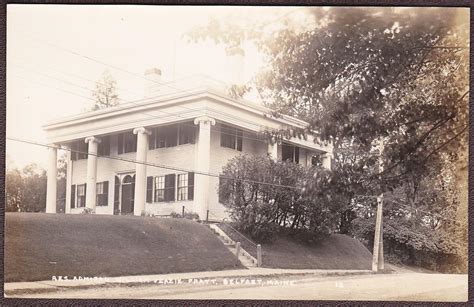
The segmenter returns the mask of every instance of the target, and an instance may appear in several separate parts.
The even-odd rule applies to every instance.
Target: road
[[[15,297],[56,298],[104,298],[143,299],[261,299],[284,300],[384,300],[391,301],[395,300],[410,301],[467,301],[468,295],[468,275],[411,273],[400,273],[398,274],[391,274],[340,276],[283,276],[276,278],[263,278],[251,277],[233,280],[224,278],[220,278],[212,280],[201,280],[187,281],[183,284],[167,285],[152,284],[142,285],[122,285],[102,287],[87,289],[77,289],[59,290],[55,292],[19,295]]]

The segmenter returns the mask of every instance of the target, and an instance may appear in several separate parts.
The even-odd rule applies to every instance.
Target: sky
[[[86,111],[92,107],[92,90],[104,71],[108,70],[117,82],[119,96],[125,101],[141,99],[144,88],[145,79],[121,71],[125,70],[137,75],[143,75],[145,70],[154,67],[161,68],[164,82],[196,74],[204,74],[227,83],[229,79],[228,61],[223,46],[208,42],[198,43],[188,42],[184,34],[197,26],[204,25],[212,18],[230,19],[244,23],[256,20],[271,22],[301,9],[293,7],[281,7],[165,6],[31,5],[7,5],[7,137],[25,139],[46,144],[46,135],[41,126],[51,120]],[[31,162],[43,167],[47,165],[47,148],[6,140],[7,168],[17,167],[22,168]],[[263,64],[263,59],[253,46],[245,46],[246,52],[243,71],[243,80],[250,80]]]

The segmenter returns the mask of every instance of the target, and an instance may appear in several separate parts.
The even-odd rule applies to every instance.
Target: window
[[[147,177],[147,192],[146,201],[147,203],[156,202],[166,202],[178,200],[178,201],[187,200],[193,200],[194,196],[194,172],[179,174],[177,176],[174,174],[170,174],[163,176]]]
[[[118,135],[118,154],[133,152],[136,152],[137,146],[137,139],[136,135],[131,132],[125,132],[127,133],[122,133]]]
[[[242,130],[232,127],[225,125],[221,125],[221,146],[229,148],[239,150],[237,151],[242,151],[242,142],[243,134]]]
[[[179,145],[188,144],[195,144],[195,126],[191,123],[184,123],[182,124],[177,124],[165,126],[157,127],[152,129],[152,133],[149,139],[149,149],[172,147]]]
[[[311,158],[311,165],[314,166],[322,166],[322,160],[320,155],[313,155]]]
[[[81,184],[83,185],[77,185],[77,193],[76,191],[77,196],[76,207],[79,208],[85,207],[86,191],[86,184]]]
[[[104,181],[106,182],[100,182],[96,184],[96,205],[99,206],[108,206],[108,181]]]
[[[71,143],[70,147],[71,151],[71,160],[76,161],[74,160],[87,159],[88,145],[88,144],[84,142],[84,140],[80,141],[76,141],[72,143]]]
[[[299,147],[294,146],[292,145],[282,144],[282,161],[288,161],[292,162],[299,163]]]
[[[183,200],[187,200],[188,198],[188,174],[186,173],[184,174],[178,174],[178,192],[177,199],[178,201]]]
[[[194,144],[195,142],[195,126],[190,124],[180,124],[178,128],[179,130],[178,139],[178,143],[179,145],[186,144]]]
[[[110,154],[110,136],[103,136],[105,137],[101,137],[101,141],[98,145],[98,155],[101,156],[109,156]]]
[[[165,201],[165,176],[157,176],[159,177],[155,177],[155,186],[154,201],[157,202],[161,202]]]

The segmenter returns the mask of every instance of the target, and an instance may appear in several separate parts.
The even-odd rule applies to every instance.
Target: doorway
[[[135,175],[126,175],[122,178],[121,191],[121,209],[120,211],[122,215],[133,214],[134,210],[134,199],[135,179]]]

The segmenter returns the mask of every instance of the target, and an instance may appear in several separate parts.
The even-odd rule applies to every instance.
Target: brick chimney
[[[144,94],[145,98],[154,97],[152,96],[157,96],[159,93],[162,81],[161,80],[162,73],[160,69],[156,68],[150,68],[145,71],[144,76],[146,80],[145,81]]]

